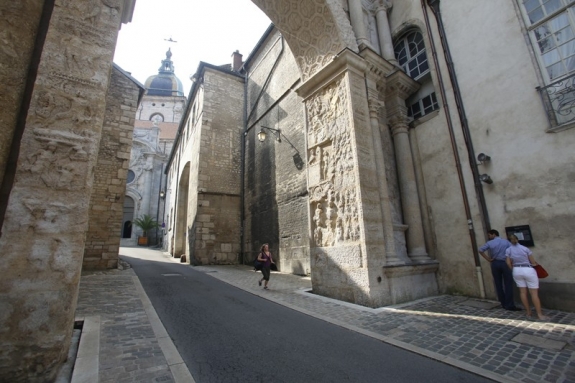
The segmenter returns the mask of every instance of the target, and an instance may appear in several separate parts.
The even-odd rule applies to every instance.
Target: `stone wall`
[[[40,0],[23,0],[18,2],[7,1],[0,4],[0,53],[0,83],[4,84],[0,93],[0,102],[3,106],[0,111],[0,152],[0,179],[4,178],[5,169],[20,109],[28,74],[43,7],[44,1]]]
[[[66,359],[71,338],[88,221],[88,210],[106,105],[106,97],[117,35],[122,18],[122,7],[84,0],[58,0],[54,8],[40,60],[21,143],[15,177],[2,227],[0,269],[7,270],[0,285],[0,338],[3,346],[0,352],[0,375],[3,381],[16,382],[47,382],[53,380],[61,363]],[[6,34],[6,39],[13,42],[5,47],[20,45],[19,30]],[[22,28],[20,22],[13,27]]]
[[[305,131],[306,127],[302,99],[292,90],[299,82],[299,75],[293,54],[277,30],[273,30],[261,45],[249,64],[248,93],[247,107],[248,113],[253,110],[248,123],[248,134],[246,138],[245,211],[245,261],[249,262],[255,258],[262,244],[268,243],[280,270],[286,272],[300,274],[310,274],[309,253],[309,220],[306,175]],[[264,142],[259,142],[256,136],[262,126],[281,130],[281,142],[277,142],[277,135],[266,130],[268,136]],[[266,85],[266,80],[272,72],[271,80]]]
[[[518,11],[522,2],[508,2],[496,5],[486,2],[477,2],[464,5],[459,2],[441,2],[441,12],[461,91],[475,154],[484,153],[491,157],[491,161],[478,165],[479,172],[489,174],[494,183],[481,184],[490,221],[490,228],[496,229],[505,237],[505,226],[530,225],[535,244],[531,249],[537,261],[545,265],[551,276],[541,281],[540,296],[544,307],[575,310],[571,297],[575,289],[575,281],[571,271],[575,265],[572,249],[575,245],[573,234],[575,218],[573,210],[575,183],[574,162],[575,128],[554,133],[547,131],[549,123],[536,87],[544,85],[540,80],[540,71]],[[479,292],[474,261],[475,250],[471,246],[459,183],[456,177],[456,167],[449,139],[444,101],[449,105],[458,147],[478,245],[485,241],[471,169],[477,159],[469,159],[444,57],[439,53],[439,69],[433,65],[430,46],[432,39],[440,53],[441,49],[435,16],[430,12],[431,36],[427,35],[420,1],[395,2],[390,15],[393,34],[398,37],[406,28],[417,27],[424,35],[435,89],[441,109],[416,125],[413,144],[418,146],[425,190],[427,195],[426,207],[431,219],[437,257],[441,264],[439,276],[440,288],[444,292],[478,296]],[[488,298],[495,298],[490,265],[482,259],[481,266]],[[438,69],[442,74],[447,88],[447,100],[440,99]],[[489,28],[485,27],[485,17],[489,17]],[[505,35],[505,44],[500,40]]]
[[[94,179],[90,204],[88,230],[86,237],[86,243],[83,262],[83,269],[102,269],[117,268],[118,259],[127,173],[132,142],[132,134],[134,127],[134,120],[139,98],[143,89],[118,68],[114,67],[112,72],[109,89],[106,98],[106,111],[97,162],[94,172]]]
[[[197,173],[192,172],[191,177],[197,176],[197,181],[189,184],[197,184],[197,189],[190,188],[188,215],[188,232],[192,229],[195,233],[190,233],[189,247],[194,249],[189,251],[194,256],[194,261],[203,264],[232,264],[237,262],[240,249],[240,165],[243,95],[244,90],[242,77],[209,68],[203,71],[203,107],[201,111],[201,126],[195,136],[200,141],[193,144],[198,151],[197,158]],[[195,154],[190,153],[193,159]]]

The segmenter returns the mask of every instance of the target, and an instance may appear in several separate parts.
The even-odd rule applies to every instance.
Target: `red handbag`
[[[548,277],[549,274],[548,273],[540,264],[537,265],[532,267],[535,269],[535,270],[539,279],[542,279]]]

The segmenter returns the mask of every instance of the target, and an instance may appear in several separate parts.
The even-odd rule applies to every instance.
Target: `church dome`
[[[171,47],[166,53],[166,59],[162,60],[162,64],[158,71],[157,75],[150,76],[145,82],[146,94],[153,96],[184,96],[183,85],[181,81],[175,76],[173,63],[171,60],[172,52],[171,54]]]

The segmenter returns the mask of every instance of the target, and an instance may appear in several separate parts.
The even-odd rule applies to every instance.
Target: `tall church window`
[[[398,63],[408,76],[422,84],[417,93],[411,96],[406,102],[408,109],[408,117],[415,119],[420,118],[440,108],[439,107],[432,80],[423,37],[420,31],[416,29],[412,29],[406,33],[395,42],[394,47],[395,55]]]
[[[395,44],[394,49],[396,58],[399,64],[409,76],[415,80],[417,80],[429,72],[429,67],[422,34],[417,29],[409,32]]]
[[[542,66],[544,67],[548,80],[553,80],[571,72],[575,71],[575,40],[574,15],[575,6],[569,6],[567,5],[575,3],[575,0],[523,0],[524,9],[527,15],[530,33],[531,37],[540,56]]]
[[[538,88],[543,100],[552,127],[575,122],[575,14],[575,0],[520,0],[529,35],[534,49],[537,55],[546,86]]]

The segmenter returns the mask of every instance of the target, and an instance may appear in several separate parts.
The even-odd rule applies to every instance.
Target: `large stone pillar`
[[[390,27],[388,17],[388,12],[392,7],[392,0],[378,0],[374,3],[377,26],[378,36],[380,44],[380,48],[382,57],[389,62],[396,65],[397,61],[395,57]]]
[[[380,95],[384,94],[390,77],[385,75],[396,68],[368,48],[358,54],[346,49],[326,66],[300,86],[297,92],[304,99],[307,119],[307,136],[310,233],[310,260],[313,290],[318,294],[371,307],[376,307],[403,302],[436,294],[437,286],[435,275],[438,265],[434,260],[415,262],[410,258],[401,259],[394,248],[394,227],[390,213],[389,186],[386,181],[385,162],[377,108],[381,105]]]
[[[112,58],[121,21],[129,18],[124,16],[122,6],[131,2],[120,1],[103,3],[87,0],[57,0],[48,29],[21,141],[14,183],[11,190],[0,241],[0,268],[4,273],[0,289],[0,336],[2,343],[0,354],[0,375],[3,382],[44,382],[53,381],[61,363],[66,359],[72,333],[86,233],[94,167],[96,162],[105,111],[106,97],[112,64]]]
[[[398,264],[404,264],[409,259],[401,259],[401,254],[397,251],[395,243],[394,229],[388,183],[385,168],[385,163],[380,124],[380,112],[385,112],[384,103],[379,97],[380,93],[385,87],[385,75],[394,69],[393,65],[383,59],[370,49],[364,49],[360,53],[368,65],[366,73],[366,82],[369,110],[370,122],[374,148],[374,155],[382,215],[382,226],[384,234],[386,259],[384,263],[389,265]]]
[[[309,190],[311,275],[314,291],[326,296],[373,307],[380,306],[387,294],[386,285],[382,281],[381,265],[385,263],[385,248],[377,173],[365,82],[366,61],[350,50],[345,50],[329,64],[302,85],[297,91],[304,99],[307,115],[308,186]]]
[[[414,262],[430,260],[426,250],[422,221],[413,160],[408,133],[407,110],[405,103],[406,98],[418,89],[419,85],[402,72],[398,71],[388,77],[386,98],[388,121],[391,125],[397,164],[404,223],[408,226],[406,236],[408,255]]]
[[[367,37],[367,30],[364,22],[364,18],[362,2],[361,0],[348,0],[349,11],[352,28],[356,36],[358,46],[364,45],[369,46],[371,45]]]

